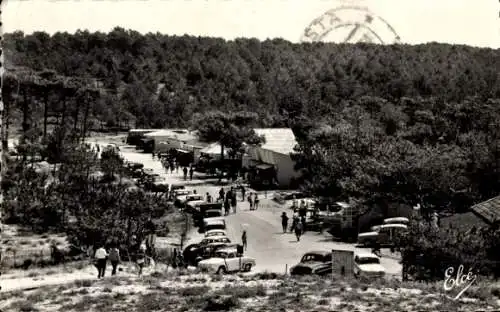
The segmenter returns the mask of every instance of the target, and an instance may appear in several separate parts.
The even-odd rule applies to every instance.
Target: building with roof
[[[295,164],[291,156],[297,143],[294,133],[290,128],[263,128],[258,129],[254,129],[257,135],[265,137],[265,143],[257,147],[249,147],[246,156],[243,160],[243,166],[249,170],[249,180],[255,184],[275,184],[280,187],[288,187],[293,186],[293,180],[299,177],[299,173],[295,169]]]
[[[450,227],[460,229],[466,231],[471,229],[472,227],[479,228],[487,226],[496,226],[500,225],[500,196],[498,196],[472,206],[468,212],[464,213],[459,213],[444,217],[441,220],[441,227],[446,228]]]

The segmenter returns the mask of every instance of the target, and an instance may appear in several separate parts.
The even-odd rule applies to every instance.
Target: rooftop
[[[196,141],[197,137],[195,133],[189,131],[184,129],[164,129],[156,131],[145,134],[146,137],[154,138],[161,137],[166,137],[180,141],[186,142],[191,141]]]
[[[492,224],[500,221],[500,196],[497,196],[481,203],[474,205],[471,209],[474,213],[486,221],[487,223]]]
[[[259,128],[255,130],[256,134],[265,137],[266,141],[260,148],[283,154],[289,154],[293,152],[295,147],[297,143],[295,136],[293,132],[290,128]]]

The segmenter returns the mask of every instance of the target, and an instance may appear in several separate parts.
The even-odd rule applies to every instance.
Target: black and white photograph
[[[345,311],[500,311],[500,2],[492,0],[73,0],[8,0],[1,3],[0,196],[0,312],[168,311],[310,312]]]

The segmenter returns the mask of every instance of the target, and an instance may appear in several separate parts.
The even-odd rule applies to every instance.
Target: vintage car
[[[354,258],[353,269],[353,273],[355,277],[380,278],[385,277],[385,269],[380,263],[380,258],[376,255],[372,253],[357,253]]]
[[[225,230],[213,229],[215,230],[210,230],[205,232],[205,237],[218,236],[227,236],[227,232]]]
[[[224,218],[206,218],[208,219],[204,219],[202,224],[199,229],[199,232],[202,233],[206,232],[206,231],[218,229],[219,230],[226,230],[226,224]]]
[[[189,212],[194,214],[199,212],[200,206],[207,203],[203,200],[194,200],[186,202],[186,210]]]
[[[188,193],[188,194],[177,195],[175,199],[174,204],[179,207],[184,207],[185,204],[190,201],[199,200],[204,200],[203,195],[199,194]]]
[[[255,259],[237,253],[237,248],[224,248],[216,251],[214,257],[207,259],[198,262],[198,267],[203,271],[220,274],[223,274],[231,272],[249,272],[256,264]]]
[[[290,275],[326,275],[332,273],[332,255],[331,251],[311,251],[304,254],[301,259],[300,263],[290,268]]]
[[[199,244],[201,246],[205,246],[209,244],[216,243],[227,243],[227,244],[231,243],[231,240],[226,236],[212,236],[210,237],[206,237],[201,240]]]
[[[369,247],[376,243],[382,246],[393,245],[395,238],[399,235],[403,235],[408,229],[407,225],[401,224],[386,224],[381,226],[375,231],[362,233],[358,234],[358,244]]]
[[[383,220],[383,224],[401,224],[408,225],[409,223],[409,219],[405,217],[395,217],[393,218],[388,218]],[[370,228],[372,232],[373,231],[378,231],[382,225],[375,225]]]
[[[194,265],[197,266],[200,261],[214,257],[216,252],[223,248],[237,248],[238,244],[230,243],[218,242],[214,242],[216,243],[211,243],[205,246],[199,246],[199,248],[197,251],[196,256],[194,260]]]

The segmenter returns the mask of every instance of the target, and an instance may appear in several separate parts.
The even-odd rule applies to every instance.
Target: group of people
[[[157,156],[159,157],[163,167],[168,174],[169,170],[172,175],[174,172],[179,173],[180,165],[179,161],[172,157],[164,157],[160,154]],[[188,167],[184,166],[182,170],[183,174],[184,180],[188,180],[188,173],[189,175],[189,179],[191,180],[193,179],[194,171],[192,164]],[[153,157],[154,159],[154,155],[153,153]]]
[[[300,241],[300,238],[305,231],[306,227],[306,217],[304,216],[300,216],[298,212],[295,212],[292,218],[292,223],[290,228],[290,232],[294,232],[298,241]],[[287,233],[288,229],[288,226],[289,218],[286,213],[287,212],[283,212],[281,216],[282,225],[283,233]]]
[[[226,217],[229,214],[232,207],[233,213],[236,213],[237,205],[237,195],[236,190],[233,186],[229,191],[225,192],[224,188],[219,189],[219,194],[218,201],[222,201],[223,203],[224,208]]]
[[[117,267],[121,260],[120,253],[119,248],[118,250],[117,244],[111,244],[107,251],[104,245],[99,246],[96,251],[94,256],[95,260],[95,265],[98,271],[98,278],[103,278],[105,275],[107,263],[108,259],[111,263],[112,267],[112,271],[111,275],[116,275]]]
[[[111,276],[116,275],[118,266],[121,261],[120,247],[115,241],[107,246],[104,244],[98,245],[94,255],[95,265],[98,271],[98,278],[103,278],[105,275],[108,260],[111,264],[112,268]],[[131,238],[130,245],[128,249],[129,253],[128,256],[132,257],[138,268],[138,275],[141,276],[148,257],[154,257],[155,251],[155,234],[149,234],[144,241],[139,241],[134,234]],[[152,227],[149,223],[145,226],[149,229]]]

